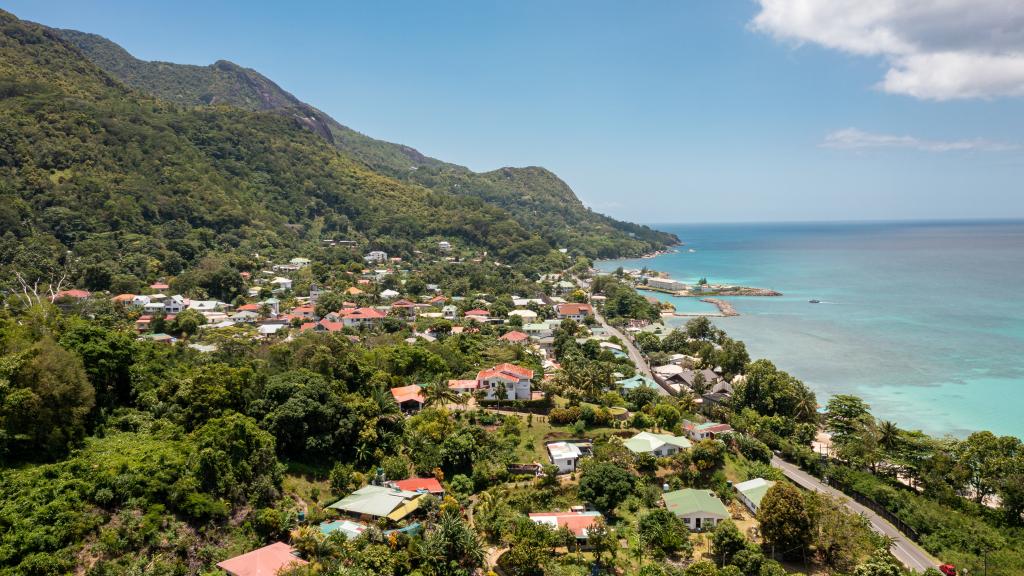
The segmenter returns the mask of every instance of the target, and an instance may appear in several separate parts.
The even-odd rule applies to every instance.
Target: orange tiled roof
[[[414,385],[410,385],[391,389],[391,393],[397,403],[401,404],[408,401],[416,401],[422,404],[425,400],[422,394],[420,386]]]

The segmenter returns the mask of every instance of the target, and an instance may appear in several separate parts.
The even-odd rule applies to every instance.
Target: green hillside
[[[482,174],[457,165],[430,158],[410,147],[377,140],[348,128],[314,107],[302,102],[256,71],[221,60],[206,67],[143,61],[135,58],[118,45],[102,37],[71,30],[59,30],[60,34],[100,67],[128,85],[160,98],[187,105],[227,104],[248,110],[270,110],[293,118],[380,173],[459,196],[478,198],[507,210],[516,220],[537,232],[555,247],[566,248],[593,256],[609,257],[642,253],[679,241],[674,236],[643,226],[618,221],[588,210],[564,182],[542,168],[505,168]]]
[[[15,267],[28,277],[46,276],[46,271],[72,261],[77,271],[91,270],[100,280],[88,282],[94,288],[104,288],[116,279],[121,288],[165,274],[176,274],[210,252],[227,253],[243,261],[255,254],[294,254],[295,250],[311,250],[326,238],[345,238],[400,254],[409,253],[423,242],[445,237],[462,246],[486,250],[505,261],[521,262],[547,256],[554,247],[499,206],[385,177],[328,144],[287,115],[255,112],[227,106],[186,107],[132,91],[110,77],[51,31],[2,12],[0,24],[0,265]],[[640,250],[647,244],[633,243],[627,249]],[[11,282],[6,269],[2,281]]]

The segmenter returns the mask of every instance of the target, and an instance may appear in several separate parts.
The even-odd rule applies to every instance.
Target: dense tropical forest
[[[659,302],[639,295],[635,274],[598,274],[590,258],[662,249],[676,238],[588,212],[565,184],[543,168],[505,169],[481,175],[351,131],[254,72],[222,61],[207,68],[138,61],[104,38],[30,24],[0,11],[0,552],[0,575],[267,574],[362,576],[508,575],[781,576],[792,573],[897,576],[911,572],[890,552],[893,545],[840,498],[798,488],[774,465],[781,456],[884,512],[933,557],[929,574],[945,561],[974,573],[1024,573],[1024,450],[1019,439],[979,432],[965,439],[937,439],[875,419],[860,398],[840,395],[821,408],[811,389],[701,317],[669,330]],[[823,435],[830,439],[827,454],[811,448]]]
[[[73,44],[102,69],[127,85],[149,94],[184,105],[225,104],[251,111],[271,111],[287,116],[323,137],[376,172],[463,198],[478,199],[502,208],[554,246],[605,258],[627,253],[636,253],[679,241],[674,236],[643,226],[615,220],[592,212],[583,205],[567,185],[544,168],[505,168],[485,173],[475,173],[463,167],[428,157],[407,146],[377,140],[350,129],[314,107],[302,102],[256,71],[223,60],[204,67],[138,60],[108,39],[72,30],[58,30],[59,35]]]

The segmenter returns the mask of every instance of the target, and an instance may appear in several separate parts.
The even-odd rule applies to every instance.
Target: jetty
[[[715,305],[719,310],[722,317],[730,317],[739,316],[739,314],[732,305],[732,304],[727,301],[716,298],[704,298],[700,301]]]

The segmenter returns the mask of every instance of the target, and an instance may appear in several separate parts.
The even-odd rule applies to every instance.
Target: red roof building
[[[473,309],[465,312],[464,316],[468,317],[473,316],[482,317],[486,318],[489,317],[489,313],[487,310],[479,309]]]
[[[88,298],[92,295],[89,291],[80,289],[71,289],[69,290],[63,290],[56,293],[53,299],[56,300],[66,298],[79,300]]]
[[[390,391],[396,402],[402,410],[417,410],[423,407],[425,400],[422,394],[421,388],[417,385],[410,385],[408,386],[393,388]]]
[[[532,370],[508,363],[504,363],[482,371],[478,372],[476,379],[478,388],[486,391],[486,399],[490,400],[499,399],[498,389],[503,387],[505,394],[505,399],[512,400],[530,400],[532,396],[531,391],[531,380],[534,374]]]
[[[361,307],[363,308],[344,309],[339,313],[345,326],[358,326],[375,323],[386,317],[385,313],[370,307]]]
[[[410,478],[405,480],[395,481],[391,483],[398,489],[411,492],[424,491],[437,496],[443,496],[444,490],[439,481],[435,478]]]
[[[134,294],[120,294],[111,298],[111,301],[115,303],[128,303],[132,302],[135,296]]]
[[[593,315],[593,309],[590,304],[580,303],[564,303],[556,306],[556,312],[559,319],[564,319],[568,318],[576,320],[580,320]]]
[[[523,332],[515,331],[510,331],[499,338],[499,340],[515,343],[520,343],[528,340],[529,336]]]
[[[601,514],[597,512],[552,512],[530,513],[529,518],[536,523],[547,525],[554,529],[565,527],[572,531],[578,540],[586,540],[588,537],[588,531],[593,524],[602,518]]]
[[[477,389],[478,389],[478,382],[475,380],[460,380],[454,379],[448,381],[448,387],[453,390],[460,393],[471,393]]]
[[[260,308],[260,304],[244,304],[237,307],[236,311],[244,311],[259,312]]]
[[[229,559],[218,563],[217,566],[232,576],[275,576],[285,569],[308,564],[308,562],[298,557],[291,546],[282,542],[275,543]]]
[[[156,282],[148,287],[154,290],[160,291],[167,290],[170,288],[168,284],[160,282]]]

